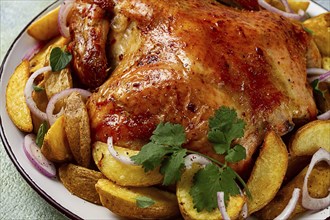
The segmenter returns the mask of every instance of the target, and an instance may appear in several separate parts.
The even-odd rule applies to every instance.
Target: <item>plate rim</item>
[[[2,122],[2,116],[0,113],[0,138],[4,146],[6,152],[9,157],[15,168],[23,178],[35,192],[37,192],[40,197],[44,199],[47,203],[58,210],[62,214],[71,219],[83,219],[76,214],[69,210],[68,208],[64,207],[55,200],[46,192],[36,184],[34,180],[29,176],[21,165],[18,161],[12,150],[12,148],[8,141],[4,131],[5,129]],[[25,32],[30,24],[34,22],[37,19],[44,13],[52,7],[60,2],[60,0],[55,0],[54,2],[47,6],[39,13],[29,22],[24,27],[13,41],[7,51],[1,63],[0,70],[0,82],[2,82],[4,72],[3,72],[5,64],[7,63],[9,54],[12,52],[13,48],[17,42],[22,36]],[[324,10],[328,12],[330,11],[322,5],[317,2],[310,0],[311,3],[315,4]],[[5,106],[5,103],[0,104]]]

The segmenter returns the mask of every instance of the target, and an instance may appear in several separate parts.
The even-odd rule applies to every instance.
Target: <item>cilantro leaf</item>
[[[131,158],[136,164],[140,164],[144,167],[144,171],[147,172],[154,169],[161,164],[162,160],[163,157],[167,154],[173,151],[170,147],[165,147],[159,144],[158,144],[151,142],[142,147],[141,151],[136,155],[132,156]]]
[[[243,146],[239,145],[237,145],[232,148],[228,150],[228,154],[225,156],[225,160],[232,163],[235,163],[246,158],[246,150]]]
[[[36,139],[36,143],[38,147],[41,147],[43,143],[44,137],[48,130],[48,125],[46,121],[44,121],[40,126],[38,130]]]
[[[167,186],[168,185],[173,184],[180,179],[184,166],[184,158],[187,154],[187,150],[182,148],[173,152],[173,154],[169,157],[165,159],[161,167],[160,171],[164,176],[163,185]]]
[[[45,90],[45,88],[35,85],[33,85],[33,90],[37,92],[40,92]]]
[[[233,196],[240,194],[240,192],[237,184],[235,180],[236,179],[236,175],[233,169],[227,166],[225,167],[224,167],[221,173],[219,181],[220,181],[221,188],[224,193],[224,198],[226,203],[226,205],[229,200],[230,195]]]
[[[59,47],[54,47],[56,48],[53,48],[50,54],[50,65],[53,72],[59,71],[65,68],[70,62],[72,58],[72,56],[69,52],[65,51],[62,51]]]
[[[136,199],[136,205],[141,208],[146,208],[155,204],[155,201],[152,199],[148,197],[144,196],[138,196]]]
[[[152,136],[151,139],[154,143],[171,146],[174,147],[178,147],[182,145],[186,140],[186,137],[183,126],[179,124],[172,124],[168,122],[166,123],[160,123],[154,131]]]
[[[219,167],[213,164],[208,164],[204,168],[199,170],[194,176],[193,180],[193,184],[190,190],[190,194],[193,198],[194,206],[197,210],[199,212],[205,209],[208,211],[211,211],[217,207],[217,192],[222,191],[222,188],[219,180],[220,172]]]
[[[312,81],[311,84],[311,85],[313,89],[314,93],[324,98],[324,91],[322,91],[319,87],[319,79],[316,79]]]

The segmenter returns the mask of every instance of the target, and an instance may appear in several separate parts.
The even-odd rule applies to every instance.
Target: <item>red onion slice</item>
[[[204,166],[210,163],[211,163],[211,161],[204,157],[200,155],[196,154],[190,154],[186,156],[185,159],[184,164],[185,162],[185,166],[187,169],[191,169],[193,163],[198,163]]]
[[[224,198],[224,192],[217,192],[217,197],[218,207],[222,216],[223,220],[230,220],[230,218],[226,210]]]
[[[117,152],[114,148],[113,145],[113,141],[112,137],[108,137],[107,141],[108,149],[111,155],[117,160],[122,163],[129,165],[138,165],[134,163],[135,162],[131,160],[131,158],[125,155],[122,155]]]
[[[301,10],[298,14],[294,13],[285,12],[276,8],[269,4],[264,0],[258,0],[258,4],[262,7],[271,12],[284,16],[284,17],[296,20],[301,20],[304,16],[305,15],[301,13]]]
[[[330,77],[330,71],[329,71],[325,73],[320,75],[319,78],[319,82],[325,81],[329,81],[328,80]]]
[[[73,6],[74,1],[72,0],[64,0],[60,7],[58,18],[58,24],[59,30],[62,36],[66,38],[68,38],[70,37],[70,33],[69,28],[67,25],[67,19],[68,15],[70,12]]]
[[[330,192],[327,197],[321,198],[313,198],[309,195],[308,188],[308,179],[312,170],[317,163],[321,161],[326,161],[330,166],[330,153],[321,147],[313,156],[307,171],[304,181],[302,192],[302,206],[307,209],[314,210],[320,210],[325,208],[329,206],[330,204]]]
[[[37,146],[35,142],[35,138],[36,138],[34,134],[29,134],[24,137],[24,139],[23,148],[26,155],[29,160],[37,170],[41,172],[44,175],[50,178],[52,178],[56,177],[56,169],[54,164],[46,159],[41,152],[41,149]]]
[[[330,110],[328,110],[328,111],[322,114],[317,116],[317,119],[322,120],[329,120],[330,118]]]
[[[29,78],[26,84],[24,92],[25,97],[26,101],[27,104],[32,113],[42,120],[45,121],[49,120],[48,119],[46,113],[40,111],[33,99],[32,96],[34,79],[45,72],[51,71],[51,67],[50,66],[46,66],[46,67],[41,68],[34,72]]]
[[[298,201],[298,200],[300,196],[300,189],[298,188],[294,188],[291,199],[290,200],[286,207],[284,209],[274,220],[284,220],[288,219],[291,214],[294,210]]]
[[[77,88],[71,88],[62,91],[52,96],[48,103],[46,110],[47,118],[48,116],[49,124],[51,125],[55,122],[57,118],[63,114],[63,113],[62,109],[58,114],[54,115],[53,112],[55,108],[55,104],[60,100],[67,97],[73,92],[77,92],[85,99],[87,99],[92,93],[86,90]]]
[[[325,73],[329,71],[328,70],[320,68],[308,68],[307,70],[307,74],[310,75],[320,75]]]
[[[40,51],[40,49],[44,46],[44,42],[42,42],[38,41],[36,45],[35,45],[26,52],[26,53],[22,59],[23,60],[25,60],[30,61],[32,57]]]

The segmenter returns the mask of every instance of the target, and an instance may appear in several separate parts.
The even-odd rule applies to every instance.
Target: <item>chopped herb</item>
[[[36,142],[37,146],[41,147],[43,143],[45,134],[47,133],[48,129],[48,125],[46,121],[44,121],[40,126],[38,130],[37,136],[36,138]]]
[[[65,51],[63,51],[58,47],[56,47],[52,49],[50,56],[50,64],[53,72],[59,71],[65,68],[70,62],[72,58],[72,56],[69,52]]]
[[[33,85],[33,90],[37,92],[40,92],[45,90],[45,88],[39,86]]]
[[[184,129],[182,125],[169,123],[160,123],[154,131],[149,143],[143,146],[140,152],[136,155],[131,157],[134,162],[144,167],[145,172],[152,170],[160,165],[160,171],[164,176],[163,185],[168,185],[176,183],[180,178],[184,168],[184,158],[189,153],[195,153],[205,157],[213,162],[197,172],[194,177],[193,185],[190,191],[194,203],[194,207],[199,211],[206,210],[210,211],[217,207],[217,191],[224,191],[226,203],[231,195],[236,195],[240,193],[236,180],[237,180],[246,188],[246,192],[249,197],[250,194],[244,182],[235,171],[228,166],[226,162],[234,163],[246,158],[245,148],[238,144],[231,143],[238,138],[243,137],[245,124],[243,120],[238,119],[235,111],[226,107],[222,107],[215,112],[215,116],[209,119],[209,128],[208,139],[214,144],[214,148],[218,154],[224,154],[226,163],[222,164],[218,161],[214,159],[195,151],[185,149],[181,146],[186,142],[186,137]]]
[[[324,98],[326,97],[324,95],[325,91],[322,91],[319,87],[319,79],[316,79],[312,81],[311,84],[312,87],[315,94],[319,95]]]
[[[303,28],[308,34],[313,35],[314,33],[312,30],[304,26],[302,26]]]
[[[152,199],[148,197],[142,196],[138,196],[136,199],[136,203],[138,207],[142,208],[146,208],[153,205],[154,203],[155,205],[155,201]]]

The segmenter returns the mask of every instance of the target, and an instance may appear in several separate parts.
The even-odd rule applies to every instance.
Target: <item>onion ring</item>
[[[294,188],[293,193],[292,191],[292,196],[287,205],[284,209],[274,220],[285,220],[289,218],[291,214],[294,210],[298,201],[298,200],[300,196],[300,189],[298,188]]]
[[[224,192],[220,191],[222,192],[217,192],[217,197],[218,207],[222,216],[223,220],[230,220],[230,218],[226,210],[224,198]]]
[[[187,169],[191,169],[193,163],[198,163],[204,166],[210,163],[211,163],[211,161],[204,157],[200,155],[196,154],[190,154],[186,156],[184,162],[185,166]]]
[[[63,37],[68,38],[70,37],[70,33],[69,28],[67,25],[67,18],[73,6],[74,1],[72,0],[64,0],[60,7],[58,18],[58,27],[60,32]]]
[[[284,17],[296,20],[302,20],[302,19],[304,16],[300,10],[297,15],[296,13],[285,12],[274,7],[268,3],[264,0],[258,0],[258,4],[262,7],[271,12],[284,16]]]
[[[108,149],[110,153],[114,158],[122,163],[129,165],[136,165],[134,166],[138,165],[134,163],[135,162],[131,160],[131,158],[125,155],[122,155],[120,154],[114,149],[113,144],[113,139],[112,137],[108,137],[107,141]]]

